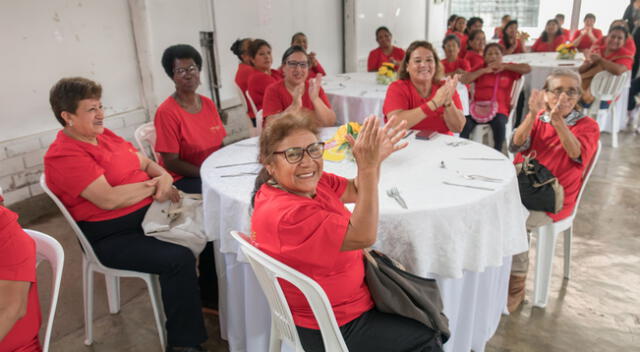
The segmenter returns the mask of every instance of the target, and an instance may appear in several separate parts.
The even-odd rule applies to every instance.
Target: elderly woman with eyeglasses
[[[321,85],[322,74],[318,74],[315,78],[308,79],[310,63],[310,59],[303,48],[299,46],[292,46],[284,52],[282,59],[282,68],[284,79],[272,84],[266,89],[263,100],[263,113],[265,118],[282,113],[302,113],[307,115],[320,126],[333,126],[336,121],[336,116]]]
[[[369,247],[375,242],[378,224],[379,204],[378,186],[381,163],[391,154],[407,145],[400,140],[406,133],[406,122],[397,123],[394,118],[384,128],[379,126],[377,118],[373,116],[366,119],[357,140],[349,139],[357,165],[357,175],[353,180],[323,172],[323,143],[319,139],[313,122],[301,116],[288,114],[268,123],[260,138],[259,162],[264,166],[256,180],[253,198],[254,208],[251,221],[252,239],[255,245],[270,256],[308,276],[320,285],[327,295],[349,351],[442,351],[438,338],[431,329],[414,320],[377,311],[365,281],[362,249]],[[324,351],[319,326],[310,307],[302,293],[286,281],[280,281],[303,347],[305,351]],[[356,203],[352,213],[345,207],[344,203]]]
[[[581,94],[581,78],[576,72],[566,69],[554,70],[547,78],[542,91],[533,90],[529,102],[529,112],[514,133],[509,147],[512,152],[517,153],[514,163],[521,163],[524,156],[533,154],[538,162],[546,167],[556,177],[564,189],[564,203],[559,213],[550,213],[534,210],[530,212],[526,225],[529,232],[537,227],[567,218],[573,211],[586,171],[589,167],[596,152],[600,133],[598,124],[592,119],[582,114],[577,104]],[[509,287],[508,310],[512,312],[524,301],[526,276],[528,269],[528,251],[514,256]]]

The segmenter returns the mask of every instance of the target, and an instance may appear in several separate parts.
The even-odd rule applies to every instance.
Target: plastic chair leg
[[[161,346],[163,351],[165,350],[166,342],[166,336],[165,329],[163,325],[164,317],[164,310],[160,298],[160,294],[161,290],[157,276],[151,276],[150,280],[144,279],[147,284],[150,298],[153,310],[155,320],[160,340]]]
[[[549,284],[552,272],[552,265],[554,254],[556,235],[553,233],[552,226],[547,225],[539,228],[536,231],[538,235],[536,249],[536,267],[534,285],[534,290],[533,305],[541,308],[545,307],[548,301],[549,289]]]
[[[282,342],[281,338],[277,332],[276,331],[276,325],[274,320],[272,316],[271,323],[270,335],[269,348],[269,352],[281,352],[282,346]]]
[[[618,120],[615,114],[615,104],[618,104],[614,100],[611,104],[610,115],[612,119],[612,147],[617,149],[618,145]]]
[[[571,269],[570,265],[571,261],[572,239],[572,226],[564,232],[564,278],[568,280],[571,278]]]
[[[83,256],[83,293],[84,309],[85,337],[84,344],[88,346],[92,344],[93,340],[92,332],[93,312],[93,278],[94,274],[89,263],[87,261]]]
[[[120,284],[119,277],[117,276],[105,274],[105,278],[107,293],[108,300],[109,310],[111,314],[117,314],[120,309]]]

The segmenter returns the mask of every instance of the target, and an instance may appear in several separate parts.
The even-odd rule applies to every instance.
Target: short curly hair
[[[64,111],[75,114],[77,110],[79,101],[86,99],[100,99],[102,91],[101,85],[89,79],[81,77],[70,77],[60,79],[50,90],[49,99],[52,110],[59,123],[65,128],[66,122],[61,115]]]
[[[161,62],[164,69],[167,75],[173,80],[173,72],[176,59],[193,59],[200,72],[202,68],[202,57],[196,49],[190,45],[186,44],[179,44],[168,47],[165,51],[162,56]]]

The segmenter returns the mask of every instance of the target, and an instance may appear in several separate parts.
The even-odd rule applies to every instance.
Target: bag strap
[[[366,248],[362,250],[364,256],[366,260],[376,268],[378,268],[378,264],[375,259],[374,259],[370,253],[371,249],[370,248]]]

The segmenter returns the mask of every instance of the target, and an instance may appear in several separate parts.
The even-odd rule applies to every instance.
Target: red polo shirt
[[[151,178],[141,168],[136,148],[130,143],[105,128],[103,133],[97,136],[98,144],[96,145],[76,140],[66,135],[62,130],[58,132],[56,139],[50,146],[44,158],[45,175],[47,184],[51,190],[62,202],[76,221],[101,221],[117,218],[133,212],[151,203],[152,197],[146,198],[134,205],[114,210],[105,210],[98,207],[80,195],[89,185],[99,177],[104,175],[108,183],[113,187],[121,185],[146,181]]]
[[[480,68],[484,66],[484,59],[483,55],[473,50],[468,50],[465,56],[465,58],[469,63],[470,67],[470,71],[475,71]]]
[[[450,73],[455,71],[459,69],[461,69],[467,72],[471,71],[471,67],[469,63],[470,62],[463,58],[458,58],[454,61],[452,62],[448,61],[446,58],[440,61],[443,65],[445,74],[446,73]]]
[[[585,35],[581,40],[579,45],[576,47],[580,50],[590,49],[592,45],[595,44],[588,35]],[[594,28],[592,31],[594,36],[597,38],[596,42],[603,37],[601,30],[597,29]],[[572,42],[576,40],[580,35],[582,30],[584,30],[584,28],[574,32],[570,39]]]
[[[369,53],[367,67],[367,71],[377,71],[380,66],[385,62],[391,62],[391,58],[392,58],[399,62],[403,61],[405,53],[403,49],[393,46],[392,50],[391,55],[387,56],[380,47],[373,50]],[[396,70],[398,69],[396,66]]]
[[[34,240],[22,230],[17,221],[18,215],[4,207],[0,206],[0,280],[27,282],[31,283],[28,293],[27,309],[26,314],[16,322],[8,333],[0,342],[0,351],[15,352],[33,352],[42,351],[38,337],[38,333],[41,323],[41,316],[36,279],[36,248]]]
[[[160,153],[172,153],[179,154],[180,159],[199,167],[209,155],[221,148],[226,132],[216,108],[212,100],[199,94],[201,101],[201,109],[198,113],[192,114],[184,110],[172,96],[168,97],[157,109],[154,121],[156,132],[155,150]],[[183,177],[172,173],[177,180]]]
[[[271,69],[271,74],[267,74],[261,71],[254,69],[253,73],[250,77],[248,83],[248,88],[250,95],[254,102],[256,106],[257,111],[263,110],[263,98],[267,87],[273,83],[283,79],[283,75],[280,71]],[[251,108],[251,106],[249,103],[249,108],[250,112],[249,115],[251,118],[255,118],[255,115]]]
[[[515,43],[516,48],[514,50],[512,54],[524,53],[524,49],[521,41],[516,39],[516,45]],[[502,37],[499,41],[499,45],[500,43],[506,50],[506,45],[503,38]]]
[[[293,98],[287,89],[284,80],[282,80],[272,84],[266,89],[263,101],[263,115],[266,117],[282,112],[293,103]],[[302,97],[302,103],[304,108],[314,111],[314,107],[309,95],[309,84],[307,80],[305,83],[304,93]],[[320,86],[319,96],[328,108],[332,108],[324,91]]]
[[[414,109],[431,100],[435,95],[438,89],[445,81],[433,83],[430,95],[426,98],[422,98],[410,80],[398,80],[390,84],[387,91],[383,107],[383,111],[386,120],[389,113],[398,110],[409,110]],[[444,120],[444,106],[440,106],[435,112],[430,110],[426,117],[412,128],[415,130],[432,130],[440,133],[452,135]],[[456,107],[461,110],[462,106],[458,93],[454,92],[453,101]]]
[[[566,41],[566,39],[563,34],[559,36],[556,36],[556,37],[552,43],[542,41],[541,37],[538,38],[531,48],[533,52],[555,52],[557,47]]]
[[[513,71],[504,70],[499,73],[499,84],[496,93],[496,99],[498,103],[498,113],[508,116],[510,111],[511,94],[513,83],[521,77],[521,74]],[[475,86],[473,100],[476,101],[487,101],[492,99],[497,74],[493,73],[488,73],[482,75],[475,80]]]
[[[564,189],[564,201],[562,209],[556,214],[547,213],[555,222],[568,217],[574,209],[579,191],[586,175],[586,171],[593,159],[597,148],[600,133],[598,124],[593,119],[586,117],[578,120],[576,124],[568,127],[581,144],[581,162],[577,162],[569,158],[559,139],[554,127],[549,123],[542,122],[539,118],[541,111],[533,126],[530,136],[531,144],[529,149],[517,154],[514,160],[514,165],[523,161],[522,155],[527,155],[534,151],[536,152],[536,159],[556,176]]]
[[[255,246],[277,260],[307,275],[321,286],[327,295],[339,326],[343,325],[357,318],[374,306],[364,276],[364,264],[361,250],[340,251],[348,228],[351,214],[340,200],[348,184],[347,179],[328,173],[323,173],[317,185],[315,197],[311,199],[293,194],[266,184],[262,186],[256,194],[254,212],[252,216],[252,238]],[[320,329],[305,297],[298,289],[284,280],[279,280],[297,326],[312,329]]]

